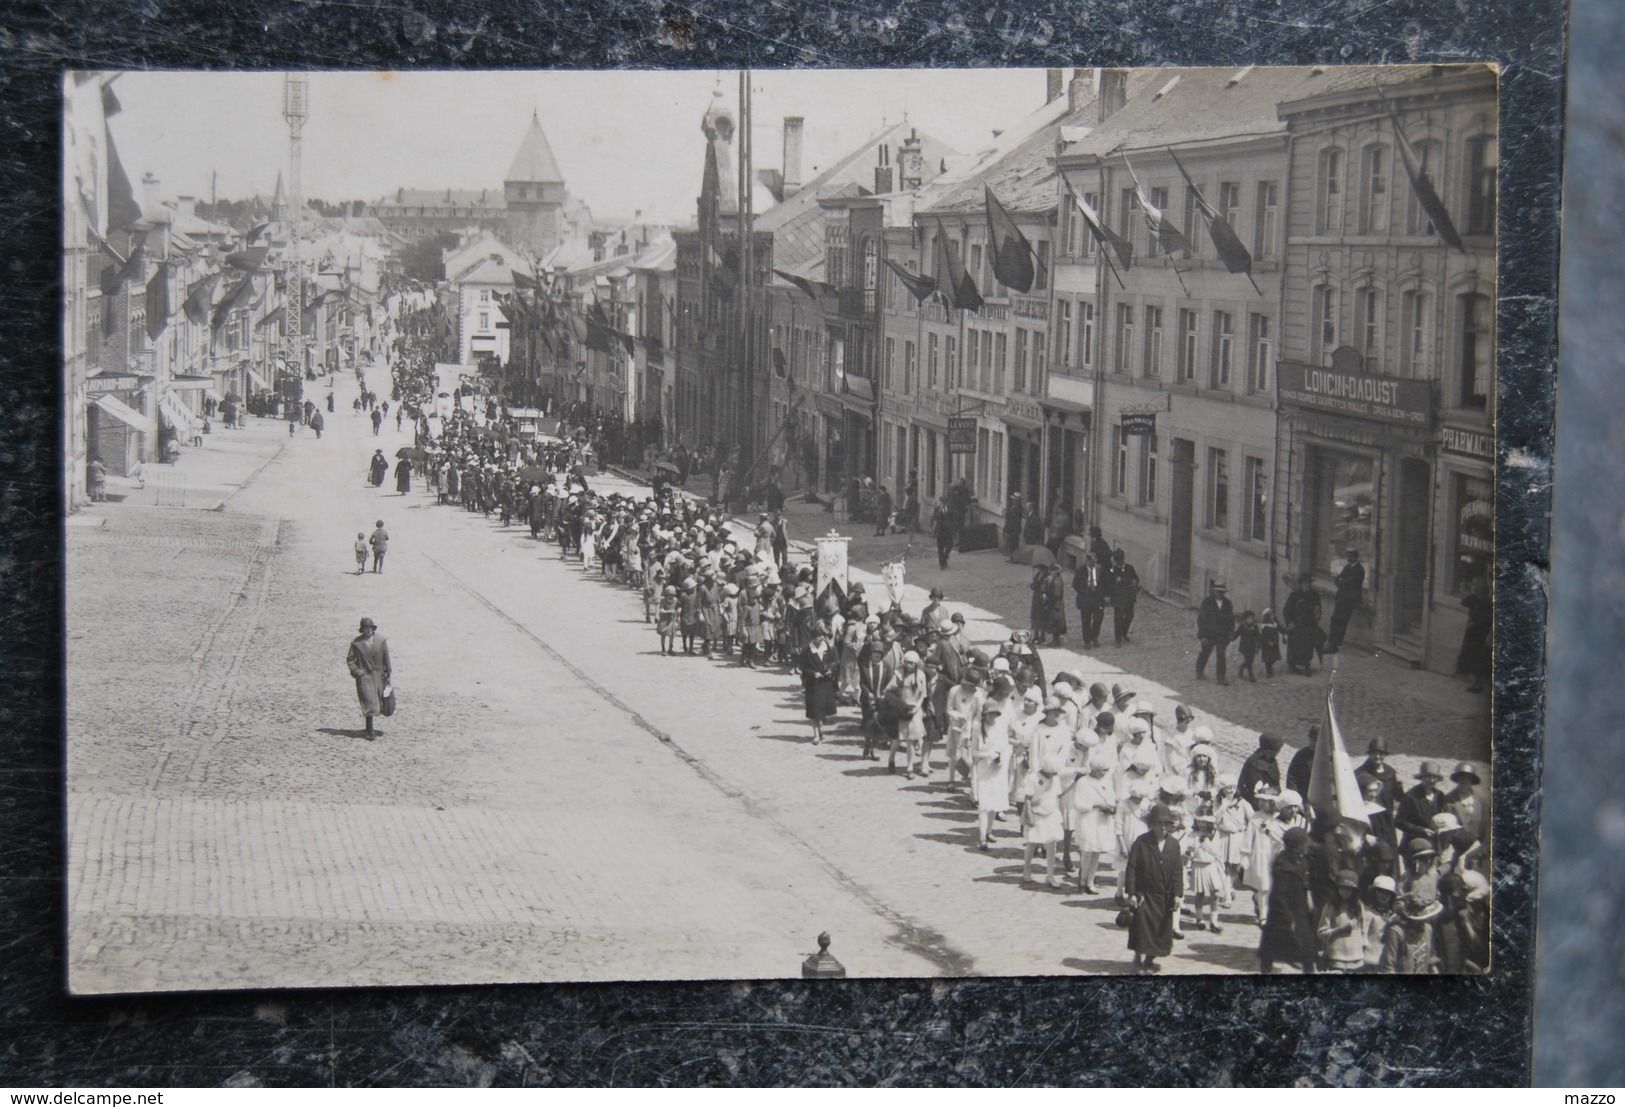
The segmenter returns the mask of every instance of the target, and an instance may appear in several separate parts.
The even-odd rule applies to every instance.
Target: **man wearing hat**
[[[1485,840],[1488,827],[1488,806],[1476,793],[1476,789],[1481,783],[1481,778],[1471,763],[1463,762],[1458,764],[1450,779],[1456,786],[1446,797],[1446,810],[1456,816],[1462,828],[1481,842]]]
[[[933,587],[930,591],[928,597],[928,603],[920,615],[920,623],[928,628],[934,629],[945,623],[947,618],[942,602],[946,596],[940,587]]]
[[[937,550],[940,569],[947,570],[956,534],[953,516],[940,502],[933,513],[931,527]]]
[[[1217,682],[1222,685],[1227,684],[1226,667],[1226,651],[1229,643],[1235,636],[1235,614],[1233,606],[1227,595],[1227,588],[1222,582],[1216,581],[1210,585],[1209,595],[1203,600],[1198,613],[1197,628],[1200,650],[1196,663],[1196,677],[1205,680],[1205,670],[1209,657],[1216,653],[1215,665]]]
[[[1118,547],[1112,555],[1110,590],[1109,597],[1113,612],[1115,646],[1120,647],[1130,639],[1130,631],[1135,613],[1135,607],[1141,588],[1141,583],[1135,568],[1126,561],[1124,551]]]
[[[382,700],[390,684],[392,670],[387,641],[376,633],[377,624],[369,617],[360,620],[358,635],[350,644],[347,656],[347,665],[355,683],[358,700],[365,719],[365,736],[369,741],[375,737],[374,716],[382,713]]]
[[[1094,554],[1090,552],[1074,574],[1073,583],[1075,602],[1079,615],[1079,629],[1085,648],[1097,648],[1107,597],[1105,574]]]
[[[1438,787],[1443,778],[1436,761],[1422,761],[1416,777],[1418,783],[1404,794],[1399,803],[1394,823],[1402,837],[1402,842],[1406,844],[1416,838],[1430,838],[1433,830],[1433,818],[1445,809],[1445,797]]]
[[[1170,835],[1175,818],[1168,805],[1157,803],[1146,818],[1147,831],[1136,838],[1129,850],[1124,872],[1123,889],[1130,912],[1128,947],[1134,951],[1133,971],[1138,974],[1161,971],[1155,960],[1172,952],[1176,915],[1183,892],[1183,866],[1180,848]]]
[[[1351,617],[1360,605],[1365,577],[1365,567],[1361,564],[1359,549],[1351,547],[1346,550],[1347,562],[1336,578],[1333,608],[1323,653],[1338,653]]]
[[[1388,815],[1392,816],[1397,806],[1402,790],[1396,770],[1385,761],[1389,751],[1387,740],[1379,735],[1371,740],[1368,746],[1368,757],[1356,770],[1357,778],[1369,778],[1380,782],[1382,787],[1378,802],[1382,803]]]

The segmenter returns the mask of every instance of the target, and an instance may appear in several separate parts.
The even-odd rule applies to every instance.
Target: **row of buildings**
[[[309,368],[344,368],[376,350],[384,321],[379,299],[389,241],[375,224],[347,218],[293,217],[280,194],[234,227],[199,216],[195,197],[164,198],[152,174],[133,188],[119,161],[107,120],[119,110],[110,74],[70,73],[64,79],[62,208],[63,232],[62,328],[65,406],[63,508],[69,514],[87,502],[87,469],[94,458],[115,476],[192,447],[202,434],[206,413],[229,399],[274,391]],[[302,343],[288,341],[286,303],[294,283],[285,262],[295,234],[303,260]]]
[[[1496,75],[1482,65],[1391,67],[1047,71],[1040,105],[975,152],[958,152],[908,124],[889,126],[809,180],[799,179],[802,118],[786,119],[782,169],[741,174],[732,112],[719,95],[701,116],[707,158],[693,226],[661,239],[539,268],[553,276],[556,303],[602,312],[633,342],[589,352],[577,338],[515,346],[509,372],[545,394],[663,423],[667,443],[736,451],[741,469],[831,493],[865,477],[899,492],[915,480],[926,513],[960,479],[974,491],[976,522],[1004,524],[1013,499],[1102,528],[1156,593],[1195,604],[1220,579],[1240,607],[1280,607],[1296,575],[1311,573],[1325,594],[1351,548],[1368,566],[1366,602],[1349,636],[1432,669],[1450,670],[1466,623],[1461,597],[1488,575],[1493,548],[1497,114]],[[1035,279],[1021,292],[995,278],[986,193],[990,189],[1026,237]],[[918,300],[900,274],[934,277],[951,258],[981,293],[979,307],[953,307],[938,293]],[[1218,248],[1209,217],[1224,222],[1246,257]],[[1432,206],[1413,182],[1424,174],[1438,198]],[[1109,237],[1091,231],[1085,206]]]

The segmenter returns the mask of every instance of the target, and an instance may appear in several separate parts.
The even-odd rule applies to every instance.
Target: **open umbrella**
[[[228,391],[223,398],[223,402],[239,403],[243,402],[243,397],[234,391]]]
[[[533,464],[526,466],[520,470],[519,475],[522,480],[540,482],[548,479],[549,473],[543,466]]]
[[[1056,559],[1053,553],[1045,546],[1035,544],[1018,548],[1012,556],[1012,560],[1017,563],[1036,566],[1056,564]]]
[[[395,456],[398,458],[403,458],[414,459],[420,452],[416,447],[403,447],[398,449]]]
[[[652,468],[657,472],[666,472],[674,475],[679,475],[680,471],[678,467],[671,462],[662,460],[655,462]]]

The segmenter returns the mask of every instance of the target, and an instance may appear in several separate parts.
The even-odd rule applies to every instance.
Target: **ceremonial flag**
[[[1369,817],[1366,813],[1364,800],[1335,717],[1332,690],[1328,687],[1324,730],[1315,749],[1306,801],[1319,817],[1330,819],[1339,819],[1369,826]]]
[[[539,282],[534,277],[524,274],[517,270],[510,269],[510,273],[514,284],[517,288],[525,288],[539,290],[540,286]]]
[[[1378,86],[1376,91],[1389,115],[1405,170],[1419,203],[1443,241],[1453,248],[1465,252],[1465,247],[1447,209],[1439,196],[1416,151],[1404,134],[1397,114]]]
[[[138,222],[142,217],[142,210],[133,193],[133,187],[118,155],[110,128],[105,131],[107,174],[108,219],[104,234],[109,234]],[[111,96],[111,91],[103,87],[104,98]]]
[[[1164,212],[1153,204],[1141,185],[1131,165],[1125,156],[1125,163],[1135,186],[1136,200],[1142,211],[1148,227],[1165,253],[1170,254],[1189,251],[1192,247],[1181,231],[1173,225]]]
[[[170,310],[169,283],[169,272],[167,263],[160,263],[156,272],[146,286],[146,328],[149,339],[154,340],[166,329]]]
[[[215,308],[211,321],[211,330],[218,330],[225,322],[231,313],[244,303],[252,291],[253,275],[245,274],[239,283],[231,289]]]
[[[269,222],[263,222],[252,227],[247,236],[246,241],[250,245],[270,226]]]
[[[938,269],[938,289],[944,294],[951,308],[975,310],[982,308],[984,301],[958,255],[952,250],[943,225],[939,218],[938,225],[937,245],[939,252],[937,263]]]
[[[143,251],[147,232],[143,232],[132,245],[129,255],[125,258],[119,258],[117,252],[104,242],[102,248],[114,258],[115,264],[106,266],[100,271],[99,282],[102,294],[109,297],[115,295],[124,284],[134,278],[139,271],[144,257]]]
[[[1171,147],[1169,153],[1191,190],[1195,200],[1207,222],[1209,234],[1218,255],[1229,273],[1247,273],[1250,277],[1252,260],[1250,253],[1242,243],[1227,219],[1207,202]]]
[[[1109,229],[1099,215],[1080,193],[1075,192],[1068,184],[1068,190],[1090,233],[1101,247],[1110,249],[1117,257],[1121,267],[1126,270],[1132,265],[1133,248],[1130,242]]]
[[[997,199],[991,188],[984,185],[985,199],[992,267],[995,276],[1002,285],[1024,294],[1030,291],[1034,282],[1033,250],[1026,237]]]
[[[266,246],[254,246],[246,249],[228,254],[224,263],[231,268],[250,272],[259,270],[262,266],[270,248]]]
[[[811,280],[791,274],[781,269],[774,268],[773,272],[785,280],[790,282],[809,298],[815,301],[819,299],[819,290]]]
[[[213,294],[222,277],[222,273],[216,272],[201,279],[190,286],[183,302],[183,310],[190,321],[195,325],[200,325],[207,319],[212,302]]]
[[[884,263],[893,270],[917,302],[922,302],[937,290],[937,282],[931,278],[913,272],[889,258],[884,258]]]
[[[594,304],[589,310],[586,320],[586,331],[585,344],[588,349],[608,353],[613,352],[616,335],[600,305]]]

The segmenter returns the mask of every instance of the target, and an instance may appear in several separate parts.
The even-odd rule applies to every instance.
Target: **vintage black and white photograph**
[[[75,994],[555,981],[1287,973],[1478,974],[1490,969],[1492,585],[1495,538],[1498,72],[1484,64],[1270,68],[242,73],[71,71],[62,76],[63,515],[66,568],[66,983]]]

